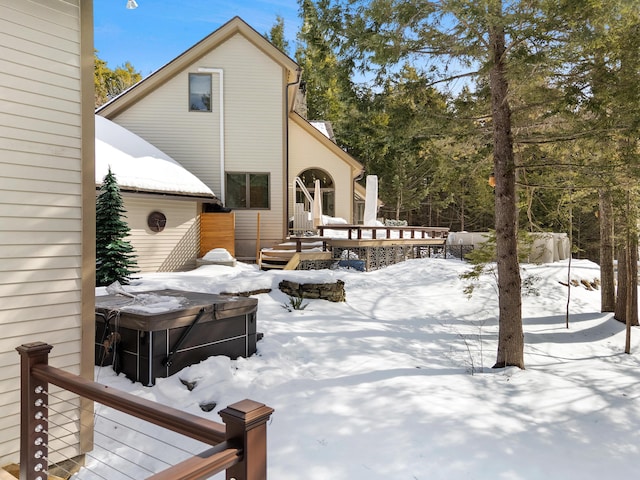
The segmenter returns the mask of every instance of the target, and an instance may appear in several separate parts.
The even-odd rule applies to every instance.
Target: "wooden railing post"
[[[228,443],[235,444],[243,449],[243,458],[241,462],[227,469],[226,480],[267,480],[267,459],[266,455],[267,449],[266,424],[274,410],[262,404],[251,400],[244,400],[231,405],[219,412],[226,427],[226,439]]]
[[[21,401],[20,416],[21,420],[20,441],[20,479],[25,480],[44,480],[48,478],[47,472],[48,468],[48,383],[34,378],[31,373],[32,367],[38,364],[48,364],[48,356],[52,346],[42,342],[23,344],[15,349],[21,354]]]

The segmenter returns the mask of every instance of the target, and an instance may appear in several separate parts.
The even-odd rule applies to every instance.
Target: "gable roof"
[[[308,122],[330,139],[335,142],[335,136],[333,130],[332,124],[328,121],[314,121],[312,120]]]
[[[115,174],[119,187],[123,191],[145,192],[214,199],[216,194],[195,176],[166,154],[148,142],[121,126],[105,118],[95,115],[95,184],[100,186],[109,169]]]
[[[361,174],[364,169],[363,165],[348,153],[341,148],[332,140],[323,131],[294,111],[289,114],[290,119],[300,126],[311,135],[330,150],[351,167],[355,177]],[[325,123],[323,122],[313,122],[316,123]]]
[[[248,40],[287,71],[287,81],[291,84],[298,83],[300,68],[296,62],[273,45],[262,35],[240,18],[236,16],[228,22],[175,58],[119,95],[97,109],[95,113],[108,118],[112,118],[138,101],[145,96],[159,87],[236,34],[241,34]]]

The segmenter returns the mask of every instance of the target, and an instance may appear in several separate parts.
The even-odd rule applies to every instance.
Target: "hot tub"
[[[257,299],[173,290],[158,290],[139,293],[154,294],[164,299],[175,300],[174,305],[167,311],[155,311],[151,308],[132,309],[133,299],[125,296],[111,295],[96,297],[96,324],[95,365],[111,365],[118,373],[122,372],[133,381],[138,381],[147,386],[155,385],[155,379],[169,376],[188,366],[215,355],[224,355],[231,358],[248,357],[256,352],[257,333],[256,326]]]

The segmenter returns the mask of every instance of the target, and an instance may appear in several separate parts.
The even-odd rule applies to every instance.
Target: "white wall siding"
[[[269,243],[282,239],[284,215],[284,106],[284,73],[282,67],[241,34],[236,34],[113,119],[117,123],[139,135],[165,152],[202,180],[219,196],[223,191],[220,163],[223,156],[226,171],[270,173],[270,209],[261,211],[261,237]],[[223,118],[224,139],[220,139],[220,107],[219,103],[220,73],[211,73],[213,81],[212,112],[188,112],[188,73],[198,73],[201,67],[222,70],[224,95]],[[258,210],[240,210],[236,211],[237,257],[254,256]]]
[[[184,72],[174,77],[165,84],[142,99],[131,108],[112,120],[143,138],[176,160],[185,168],[194,174],[218,195],[220,191],[220,106],[218,101],[219,75],[212,74],[213,86],[212,112],[188,112],[188,73]]]
[[[305,170],[311,168],[321,168],[331,173],[335,188],[335,216],[344,219],[348,222],[352,222],[353,188],[353,175],[351,167],[328,148],[297,124],[293,120],[290,124],[290,164],[291,178],[298,176]],[[290,193],[291,210],[294,196]]]
[[[229,105],[226,116],[227,146],[226,171],[270,173],[270,204],[268,210],[236,210],[236,236],[237,242],[236,257],[254,257],[257,225],[257,214],[260,213],[260,225],[261,241],[264,246],[271,246],[282,240],[284,216],[285,147],[284,90],[283,71],[281,67],[241,36],[235,36],[215,52],[226,65],[233,65],[226,80],[225,98]]]
[[[83,234],[82,156],[81,23],[80,0],[0,0],[0,466],[19,460],[19,356],[15,349],[20,344],[36,341],[45,341],[54,345],[51,355],[51,364],[76,373],[80,372],[81,347]]]
[[[126,210],[127,222],[131,230],[128,238],[134,248],[137,259],[137,264],[141,273],[166,271],[176,271],[193,269],[196,265],[196,259],[199,252],[199,225],[197,220],[199,207],[197,201],[185,201],[146,197],[130,194],[123,194],[124,206]],[[147,225],[148,214],[158,210],[166,216],[167,222],[165,229],[160,232],[152,232]]]

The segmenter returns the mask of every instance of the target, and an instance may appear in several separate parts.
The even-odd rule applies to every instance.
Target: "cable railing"
[[[20,479],[25,480],[46,480],[49,476],[50,441],[49,437],[50,417],[59,413],[50,409],[49,383],[84,398],[209,445],[209,448],[161,471],[146,476],[146,480],[199,480],[226,471],[226,478],[238,480],[266,480],[266,424],[274,410],[253,400],[243,400],[231,405],[219,412],[223,423],[219,423],[112,388],[48,365],[48,356],[53,346],[42,342],[21,345],[17,350],[21,356],[21,396]]]

